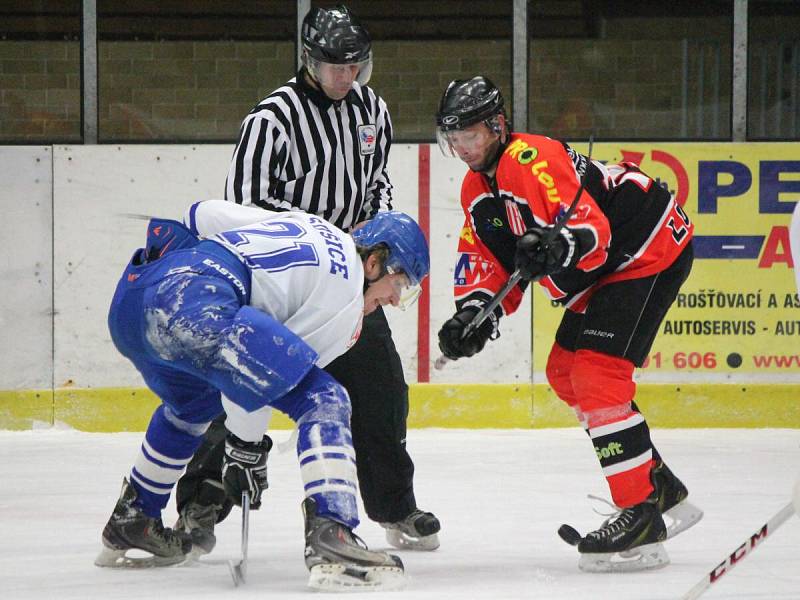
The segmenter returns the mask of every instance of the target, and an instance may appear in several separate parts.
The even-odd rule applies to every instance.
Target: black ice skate
[[[396,522],[383,522],[379,524],[387,530],[386,535],[387,542],[398,549],[433,551],[439,547],[438,533],[441,527],[438,519],[431,513],[416,509],[405,518]]]
[[[619,514],[606,521],[600,528],[587,534],[577,544],[581,557],[578,565],[581,570],[591,572],[609,572],[634,571],[657,568],[669,564],[669,558],[661,543],[667,536],[665,524],[658,508],[657,498],[655,494],[644,502],[621,510]]]
[[[664,462],[659,460],[654,467],[651,473],[651,478],[658,494],[658,507],[664,518],[667,525],[667,539],[675,536],[696,524],[703,516],[703,510],[687,501],[688,491],[686,487],[671,471]]]
[[[214,529],[222,510],[226,495],[221,483],[208,479],[201,481],[196,498],[186,504],[180,512],[180,516],[173,529],[190,535],[192,542],[191,558],[196,558],[202,555],[210,553],[216,545],[216,539]]]
[[[160,518],[149,517],[138,507],[133,504],[137,497],[136,489],[124,478],[120,497],[102,533],[103,549],[95,560],[95,565],[102,567],[131,568],[142,568],[173,565],[184,561],[191,548],[191,541],[188,535],[164,527]],[[153,554],[149,557],[130,557],[125,554],[134,548]]]
[[[368,589],[383,590],[400,588],[404,583],[404,567],[399,557],[383,552],[369,551],[349,528],[333,520],[316,515],[316,504],[313,499],[308,498],[302,503],[305,517],[305,562],[310,571],[309,587],[325,591],[364,591]]]

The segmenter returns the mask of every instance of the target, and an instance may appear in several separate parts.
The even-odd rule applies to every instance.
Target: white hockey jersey
[[[201,237],[220,243],[242,259],[251,273],[251,288],[250,305],[270,315],[300,337],[319,354],[317,366],[324,367],[354,344],[360,332],[363,313],[364,268],[351,236],[319,217],[302,212],[275,212],[220,200],[210,200],[193,204],[184,216],[184,224]]]

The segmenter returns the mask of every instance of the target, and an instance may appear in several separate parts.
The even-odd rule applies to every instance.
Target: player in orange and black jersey
[[[593,533],[564,537],[577,544],[585,570],[632,570],[661,566],[669,560],[659,541],[696,523],[703,513],[686,502],[687,489],[668,469],[651,442],[647,423],[634,402],[633,370],[643,364],[665,315],[691,270],[693,225],[669,193],[631,162],[606,166],[573,150],[568,144],[544,136],[511,132],[499,90],[485,77],[453,81],[443,94],[437,116],[437,137],[444,154],[460,157],[470,168],[462,183],[461,202],[465,217],[458,248],[460,256],[455,275],[456,313],[439,330],[439,345],[445,356],[452,360],[477,354],[497,332],[500,318],[517,310],[528,282],[538,281],[551,298],[567,306],[547,363],[547,379],[560,398],[570,405],[591,437],[614,501],[621,512]],[[503,288],[514,270],[523,278],[482,325],[464,337],[465,327],[493,295]],[[568,210],[583,182],[579,200],[565,227],[554,225]],[[670,528],[666,527],[663,515],[669,516]]]

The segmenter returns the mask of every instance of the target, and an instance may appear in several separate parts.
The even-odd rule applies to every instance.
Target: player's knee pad
[[[313,367],[318,355],[307,343],[282,324],[267,314],[249,306],[243,306],[239,310],[220,344],[214,382],[228,398],[249,412],[274,403],[298,385]]]
[[[556,342],[554,342],[547,360],[546,370],[546,374],[548,382],[558,397],[572,407],[576,407],[577,401],[571,380],[571,372],[575,354],[565,349]]]
[[[318,514],[354,527],[358,524],[356,496],[357,485],[355,455],[350,428],[350,402],[346,391],[335,379],[318,367],[313,367],[306,378],[293,390],[274,405],[290,415],[298,423],[298,435],[297,450],[306,497],[313,497],[317,505]]]
[[[350,400],[347,392],[343,386],[325,371],[316,366],[312,365],[305,377],[293,389],[277,400],[271,402],[271,406],[287,414],[299,425],[313,421],[331,421],[345,424],[349,427],[351,412]]]
[[[579,407],[592,423],[593,416],[608,410],[612,411],[621,409],[630,411],[630,404],[635,394],[635,384],[633,380],[634,365],[629,360],[590,350],[581,349],[576,352],[570,375],[571,384]]]

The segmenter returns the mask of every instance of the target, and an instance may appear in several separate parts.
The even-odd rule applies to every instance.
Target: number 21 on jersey
[[[314,266],[319,264],[319,257],[313,243],[298,241],[308,233],[301,225],[290,221],[272,221],[259,223],[256,228],[246,228],[220,233],[219,237],[237,248],[238,252],[242,255],[249,267],[270,272],[278,272],[301,266]],[[264,245],[264,241],[272,242]]]

